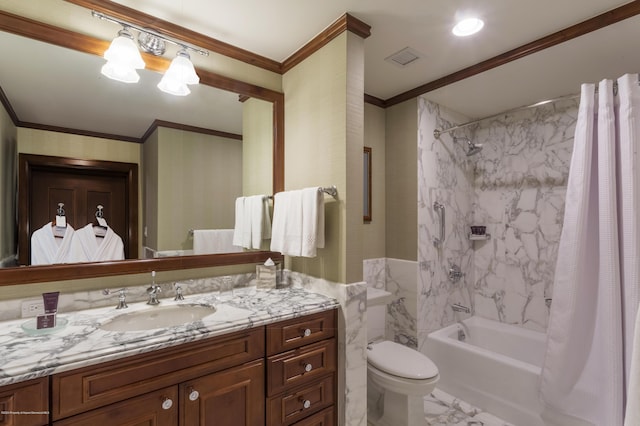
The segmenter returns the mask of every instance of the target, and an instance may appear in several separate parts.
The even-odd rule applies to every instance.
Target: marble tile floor
[[[435,389],[431,394],[424,399],[425,415],[428,426],[516,426],[479,409],[439,389]],[[373,426],[373,424],[368,422],[367,426]]]

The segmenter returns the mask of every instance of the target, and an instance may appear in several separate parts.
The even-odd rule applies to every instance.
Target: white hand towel
[[[261,249],[262,240],[270,237],[271,229],[268,206],[266,203],[266,197],[263,195],[255,195],[247,198],[251,217],[251,248],[256,249]]]
[[[235,201],[235,214],[234,231],[233,238],[232,242],[234,246],[242,247],[243,227],[244,209],[244,205],[245,197],[238,197]]]
[[[241,252],[243,248],[233,245],[234,229],[206,229],[204,230],[194,230],[193,243],[193,250],[194,254],[211,254],[224,253]]]
[[[639,308],[636,318],[633,345],[633,349],[631,357],[631,364],[627,394],[627,402],[624,426],[635,426],[640,425],[640,310]]]
[[[302,231],[301,256],[308,257],[316,257],[317,248],[324,248],[324,197],[321,189],[317,187],[307,188],[302,190]]]
[[[277,193],[274,197],[274,208],[271,241],[271,250],[280,252],[285,255],[294,256],[300,256],[302,244],[302,190]]]

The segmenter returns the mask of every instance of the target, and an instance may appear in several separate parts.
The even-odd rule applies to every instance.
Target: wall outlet
[[[22,314],[22,318],[33,317],[44,314],[44,304],[43,300],[34,299],[30,300],[26,300],[22,302],[21,308]]]

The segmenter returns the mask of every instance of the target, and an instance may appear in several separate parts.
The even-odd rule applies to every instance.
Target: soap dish
[[[37,318],[32,318],[22,324],[21,323],[21,327],[26,334],[35,336],[40,335],[46,335],[55,333],[63,329],[67,326],[68,322],[66,318],[58,316],[56,319],[56,326],[51,328],[45,328],[37,329]]]

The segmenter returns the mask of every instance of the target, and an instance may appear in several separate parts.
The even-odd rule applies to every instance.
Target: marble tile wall
[[[474,222],[485,225],[492,236],[490,241],[475,242],[475,281],[473,286],[475,314],[481,316],[542,331],[546,330],[549,312],[544,300],[552,295],[555,266],[564,213],[565,195],[578,107],[578,99],[556,103],[499,117],[483,123],[473,134],[474,142],[483,143],[484,149],[477,157],[474,184]]]
[[[427,334],[455,322],[456,315],[451,308],[452,303],[460,303],[472,309],[473,265],[473,247],[467,236],[467,230],[473,219],[473,172],[476,159],[465,155],[465,143],[455,142],[450,134],[445,134],[435,139],[433,132],[467,120],[462,116],[420,97],[418,103],[418,245],[417,298],[417,346],[423,352]],[[434,246],[433,239],[439,236],[439,220],[433,207],[434,201],[445,205],[445,241],[439,246]],[[450,281],[447,271],[454,265],[459,266],[464,276],[457,282]],[[471,136],[459,131],[457,137]]]

